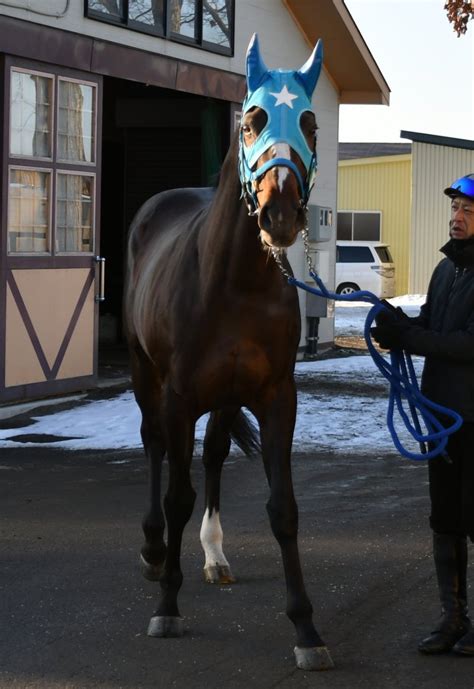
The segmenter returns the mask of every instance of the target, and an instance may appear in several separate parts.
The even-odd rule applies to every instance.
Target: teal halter
[[[314,181],[317,168],[316,150],[309,147],[301,128],[300,120],[303,113],[312,110],[311,98],[320,74],[322,62],[322,46],[319,40],[310,58],[300,70],[267,70],[260,56],[257,34],[254,34],[247,52],[247,95],[243,104],[242,117],[253,107],[258,107],[265,111],[267,118],[265,126],[252,146],[245,147],[242,130],[240,134],[239,153],[239,172],[243,193],[250,210],[255,213],[259,204],[252,184],[274,166],[285,166],[295,174],[300,191],[302,205],[306,206]],[[303,181],[300,171],[293,161],[285,157],[273,158],[254,170],[260,157],[272,146],[280,143],[286,144],[298,154],[306,170],[306,177]]]

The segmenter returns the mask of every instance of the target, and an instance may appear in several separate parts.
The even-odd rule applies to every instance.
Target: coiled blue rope
[[[394,444],[399,453],[408,459],[425,460],[444,454],[449,437],[461,427],[463,420],[458,413],[435,403],[424,396],[419,388],[411,356],[402,350],[394,350],[390,352],[390,362],[377,351],[372,341],[370,329],[377,315],[383,310],[390,311],[375,294],[365,290],[346,295],[329,292],[315,271],[310,270],[310,274],[319,288],[314,288],[290,276],[288,282],[303,290],[324,298],[343,301],[361,301],[373,304],[366,318],[364,335],[370,355],[378,369],[390,384],[390,391],[387,415],[387,425]],[[395,407],[409,433],[420,446],[420,453],[408,451],[402,444],[395,427],[394,418]],[[445,428],[435,413],[452,419],[452,423]],[[426,434],[421,429],[420,416],[426,429]],[[408,408],[408,413],[404,406],[404,400]],[[429,442],[431,449],[426,448]]]

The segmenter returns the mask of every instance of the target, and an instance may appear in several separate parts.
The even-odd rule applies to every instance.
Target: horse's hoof
[[[309,648],[299,647],[295,647],[294,650],[296,660],[296,664],[298,668],[309,671],[318,670],[316,671],[328,670],[334,667],[334,664],[326,646],[318,646]]]
[[[174,616],[153,616],[150,621],[147,632],[147,636],[164,638],[179,637],[183,636],[184,632],[184,623],[183,618]]]
[[[207,583],[224,585],[236,583],[236,580],[232,574],[229,566],[225,565],[212,565],[204,568],[204,576]]]
[[[163,564],[155,565],[148,563],[142,555],[140,555],[140,560],[141,570],[143,577],[150,581],[159,581],[163,570]]]

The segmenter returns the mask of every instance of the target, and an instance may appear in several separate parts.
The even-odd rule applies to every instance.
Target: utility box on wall
[[[308,205],[308,238],[310,242],[325,242],[330,240],[332,236],[333,220],[333,213],[332,208],[315,205]]]
[[[309,318],[316,318],[327,317],[328,305],[328,300],[325,298],[306,291],[306,316]],[[317,273],[324,283],[328,282],[329,253],[326,251],[319,251],[315,249],[309,249],[309,256]],[[314,280],[308,275],[305,282],[311,287],[315,287]]]
[[[327,299],[307,292],[306,295],[306,316],[309,318],[316,318],[327,317]]]
[[[311,358],[317,356],[318,351],[319,331],[320,319],[328,317],[328,300],[325,298],[306,291],[306,346],[305,353],[306,357]],[[326,284],[328,279],[329,263],[329,252],[310,248],[309,251],[309,256],[316,272]],[[314,286],[313,279],[308,275],[306,281],[308,285]]]

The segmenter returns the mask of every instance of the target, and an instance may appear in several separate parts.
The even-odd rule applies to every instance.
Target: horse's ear
[[[268,71],[268,69],[262,59],[260,53],[258,38],[257,34],[255,32],[251,39],[247,50],[246,61],[246,72],[248,89],[249,93],[253,92],[259,85]]]
[[[319,39],[311,55],[304,65],[296,73],[302,83],[309,98],[311,98],[317,83],[321,70],[323,59],[323,45],[321,39]]]

